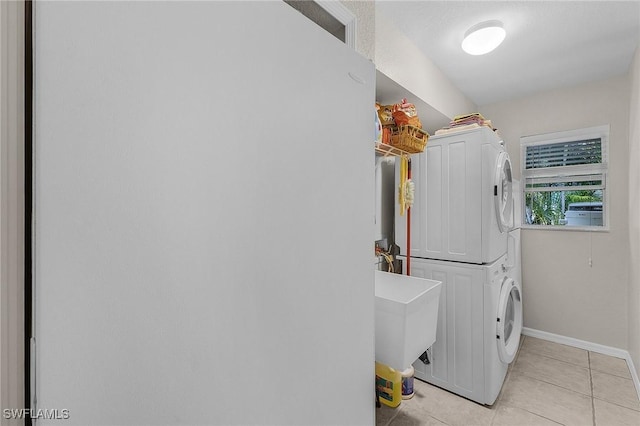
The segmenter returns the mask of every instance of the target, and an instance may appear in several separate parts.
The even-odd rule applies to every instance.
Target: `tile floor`
[[[640,403],[625,360],[535,338],[523,336],[517,357],[510,367],[501,392],[493,406],[489,407],[478,404],[416,379],[414,385],[415,396],[411,399],[403,401],[398,408],[392,409],[384,405],[376,410],[376,426],[428,425],[503,425],[508,426],[563,425],[596,426],[640,425]]]

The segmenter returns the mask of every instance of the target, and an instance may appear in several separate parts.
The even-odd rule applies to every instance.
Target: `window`
[[[608,205],[606,191],[609,125],[541,135],[521,137],[523,196],[523,226],[559,229],[607,229]]]

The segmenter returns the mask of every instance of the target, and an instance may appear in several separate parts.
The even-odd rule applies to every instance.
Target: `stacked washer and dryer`
[[[438,280],[443,282],[435,344],[414,365],[415,377],[480,403],[490,405],[495,402],[504,381],[509,363],[513,361],[518,348],[522,326],[522,295],[519,277],[519,248],[511,233],[514,221],[511,164],[503,143],[496,133],[486,127],[431,137],[424,153],[412,156],[412,179],[415,185],[414,203],[411,212],[411,248],[408,254],[406,244],[406,215],[400,215],[396,206],[395,218],[396,242],[401,248],[401,255],[410,257],[410,275]]]

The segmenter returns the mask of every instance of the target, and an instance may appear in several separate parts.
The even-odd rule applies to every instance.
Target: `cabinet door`
[[[283,2],[214,2],[37,2],[35,26],[35,246],[34,258],[36,391],[38,409],[69,409],[67,424],[372,424],[374,420],[374,321],[372,252],[374,191],[373,117],[375,72],[372,64]],[[304,390],[290,388],[298,372],[304,372]],[[335,397],[348,394],[348,404]],[[322,266],[330,255],[331,268]]]
[[[428,365],[419,360],[414,363],[414,367],[416,372],[416,377],[429,381],[436,380],[446,382],[449,376],[448,369],[449,364],[448,359],[448,348],[447,344],[449,329],[449,324],[447,320],[449,307],[449,288],[448,279],[446,271],[439,270],[432,265],[420,259],[412,259],[411,266],[411,275],[418,277],[437,280],[442,282],[442,287],[440,297],[438,315],[438,320],[436,334],[436,340],[428,352],[431,361]]]
[[[482,193],[482,161],[481,150],[484,134],[476,131],[438,137],[428,143],[424,153],[412,156],[414,174],[412,178],[415,185],[415,200],[411,215],[411,256],[431,259],[456,261],[483,264],[483,230],[482,226],[483,212],[483,199],[487,197],[493,202],[491,194]],[[396,216],[396,236],[403,254],[407,254],[406,245],[406,218]]]
[[[483,342],[484,337],[483,320],[483,271],[478,267],[457,267],[445,262],[435,262],[412,258],[412,275],[442,281],[443,285],[440,302],[436,341],[431,350],[431,365],[425,365],[420,359],[414,363],[416,377],[471,399],[483,398],[484,387]]]

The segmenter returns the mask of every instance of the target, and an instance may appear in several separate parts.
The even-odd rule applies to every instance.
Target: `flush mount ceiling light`
[[[466,33],[462,45],[462,49],[467,53],[473,55],[482,55],[492,51],[501,44],[505,37],[506,33],[501,22],[493,20],[495,21],[486,21],[473,26]]]

